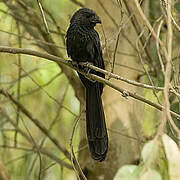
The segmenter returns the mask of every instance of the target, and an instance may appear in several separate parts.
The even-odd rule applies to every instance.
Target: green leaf
[[[162,139],[166,155],[168,162],[168,166],[169,176],[171,180],[180,180],[180,168],[179,170],[180,164],[180,152],[177,145],[170,137],[165,134],[162,137]]]
[[[142,156],[143,162],[149,166],[155,161],[158,153],[159,148],[158,147],[158,142],[155,140],[153,140],[149,142],[145,144],[145,145],[142,151]]]
[[[138,180],[138,176],[133,176],[134,171],[138,168],[138,166],[132,165],[126,165],[119,169],[115,176],[113,180]]]
[[[148,169],[140,178],[140,180],[162,180],[162,179],[159,173],[156,171],[152,169]]]

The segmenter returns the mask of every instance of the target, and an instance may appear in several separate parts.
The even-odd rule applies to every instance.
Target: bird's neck
[[[74,22],[76,23],[71,23],[70,26],[75,27],[73,26],[86,30],[93,30],[95,26],[94,24],[88,24],[78,23]]]

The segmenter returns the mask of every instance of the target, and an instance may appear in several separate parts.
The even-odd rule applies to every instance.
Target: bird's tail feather
[[[91,154],[92,158],[98,161],[102,161],[105,159],[107,151],[108,151],[108,138],[105,120],[105,117],[101,99],[99,83],[97,82],[95,83],[93,83],[93,85],[87,88],[86,89],[86,113],[87,135],[88,139],[89,147]]]

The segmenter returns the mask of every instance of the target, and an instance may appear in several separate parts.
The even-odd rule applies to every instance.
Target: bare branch
[[[19,54],[19,53],[24,54],[36,56],[48,59],[54,61],[59,64],[63,64],[68,66],[78,71],[82,74],[91,79],[94,80],[101,82],[109,86],[114,89],[115,89],[123,94],[125,93],[129,94],[126,96],[130,96],[141,101],[150,105],[162,111],[164,108],[164,107],[149,100],[141,96],[136,93],[133,93],[126,90],[117,86],[105,79],[100,77],[93,74],[87,74],[85,73],[81,70],[76,67],[73,66],[71,62],[49,54],[45,53],[38,52],[36,51],[19,48],[12,48],[8,47],[0,46],[0,52],[4,52],[8,53]],[[172,111],[170,111],[171,114],[178,119],[180,119],[180,115]],[[110,73],[106,71],[105,71],[104,72],[108,74]]]

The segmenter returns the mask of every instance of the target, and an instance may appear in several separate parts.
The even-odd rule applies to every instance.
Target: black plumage
[[[74,61],[78,63],[79,62],[88,62],[100,68],[105,69],[102,55],[102,51],[99,36],[94,28],[97,23],[101,23],[101,20],[93,10],[86,8],[82,8],[75,12],[71,19],[69,28],[68,28],[66,36],[66,43],[68,56]],[[99,161],[103,161],[105,159],[108,149],[108,138],[103,107],[101,97],[103,90],[103,84],[98,82],[93,82],[84,77],[82,74],[78,73],[80,78],[86,89],[86,120],[87,134],[89,146],[92,158]],[[105,78],[104,74],[91,70],[90,72]]]

